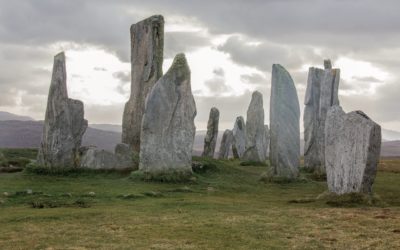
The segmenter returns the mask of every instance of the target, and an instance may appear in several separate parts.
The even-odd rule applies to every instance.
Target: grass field
[[[26,173],[5,173],[0,175],[0,249],[289,249],[321,249],[325,248],[346,249],[400,249],[400,160],[396,159],[382,160],[374,188],[381,201],[378,205],[371,206],[345,203],[333,206],[315,198],[326,190],[326,183],[313,180],[303,172],[301,181],[283,184],[259,182],[260,174],[265,171],[265,166],[241,166],[239,161],[211,161],[217,168],[201,174],[195,174],[196,180],[190,183],[173,184],[146,182],[130,179],[129,174],[117,173],[95,173],[87,172],[56,176],[43,176]]]

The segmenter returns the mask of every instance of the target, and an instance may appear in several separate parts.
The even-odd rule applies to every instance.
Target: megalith
[[[247,111],[246,132],[246,148],[243,157],[244,160],[249,161],[264,162],[267,158],[266,151],[267,153],[267,146],[265,134],[264,117],[263,98],[261,92],[255,91],[252,95],[251,101]]]
[[[229,158],[229,154],[232,146],[233,140],[233,134],[231,130],[228,129],[224,131],[220,146],[219,153],[219,159],[227,159]]]
[[[67,80],[65,56],[63,52],[58,54],[54,58],[54,62],[51,82],[49,91],[42,136],[37,159],[40,165],[51,168],[73,168],[79,166],[79,149],[81,145],[82,137],[86,130],[88,123],[84,118],[84,106],[81,101],[68,98],[67,85]]]
[[[219,116],[219,111],[217,108],[213,107],[210,111],[209,118],[207,126],[207,132],[204,141],[204,149],[202,155],[202,156],[214,158],[215,149],[217,141],[218,134]]]
[[[150,176],[165,175],[175,175],[186,176],[192,173],[191,163],[192,159],[192,151],[195,133],[195,128],[194,119],[196,115],[196,107],[194,98],[191,91],[190,70],[184,54],[178,54],[174,59],[172,65],[166,74],[159,79],[149,94],[147,98],[142,124],[140,154],[139,170]]]
[[[232,131],[233,135],[232,150],[234,158],[238,159],[242,158],[245,151],[246,143],[246,127],[243,116],[240,116],[236,118],[236,119],[233,130]]]
[[[303,120],[304,126],[304,166],[311,171],[321,174],[325,174],[324,158],[325,152],[324,148],[325,132],[325,123],[327,111],[331,106],[339,105],[338,92],[340,76],[340,69],[333,69],[330,60],[325,60],[324,65],[325,69],[321,69],[312,67],[309,70],[307,86],[305,98],[305,107]]]
[[[131,94],[129,100],[125,105],[122,124],[122,142],[130,145],[134,151],[139,152],[140,148],[140,136],[142,119],[145,106],[145,100],[150,91],[157,81],[162,75],[163,53],[164,37],[164,20],[162,15],[156,15],[148,18],[131,26],[130,30],[131,44]]]
[[[379,160],[381,147],[381,127],[361,111],[354,111],[346,114],[340,106],[332,106],[327,113],[325,132],[325,162],[328,187],[329,191],[337,194],[354,193],[358,193],[371,194]]]
[[[300,132],[299,123],[300,111],[298,98],[296,89],[292,78],[285,68],[278,64],[274,64],[272,68],[272,74],[270,106],[270,162],[274,176],[290,179],[298,178],[300,162]]]

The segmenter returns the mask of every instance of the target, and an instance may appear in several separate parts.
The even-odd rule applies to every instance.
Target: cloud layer
[[[341,67],[343,78],[340,85],[340,98],[345,110],[361,109],[388,128],[400,130],[400,112],[397,107],[400,90],[400,35],[399,2],[394,0],[375,1],[371,0],[339,1],[319,0],[257,0],[249,1],[231,0],[217,1],[205,0],[201,1],[123,0],[110,1],[102,0],[66,1],[56,0],[22,0],[16,1],[0,0],[0,109],[14,111],[41,118],[43,113],[51,74],[52,56],[62,50],[84,50],[95,48],[117,56],[121,64],[129,64],[129,26],[152,14],[163,14],[166,21],[165,48],[165,59],[170,60],[177,52],[195,53],[205,48],[226,56],[228,61],[243,69],[235,83],[228,77],[233,71],[223,62],[201,78],[203,87],[195,92],[198,109],[197,123],[200,129],[207,121],[209,108],[216,105],[221,111],[222,128],[231,127],[236,116],[245,114],[252,90],[260,90],[264,95],[264,107],[268,119],[270,72],[273,63],[279,63],[288,69],[295,81],[302,105],[307,75],[307,66],[322,66],[323,59],[331,58],[334,65]],[[120,123],[124,99],[107,104],[87,103],[86,113],[93,122]],[[126,68],[112,70],[93,64],[93,70],[110,74],[116,81],[111,84],[117,96],[127,97],[130,75]],[[194,62],[199,65],[209,63],[214,58],[207,58],[202,62]],[[80,74],[69,80],[77,82]],[[345,63],[348,58],[354,63]]]

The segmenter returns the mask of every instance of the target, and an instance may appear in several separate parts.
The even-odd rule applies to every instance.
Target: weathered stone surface
[[[267,125],[265,125],[265,129],[266,145],[266,153],[267,157],[269,153],[270,137],[270,133],[269,126]]]
[[[300,157],[300,134],[299,121],[300,111],[297,93],[294,83],[289,73],[280,65],[274,64],[272,68],[272,80],[270,106],[270,164],[271,164],[274,176],[292,179],[297,177],[299,173]]]
[[[162,75],[163,54],[164,36],[164,20],[161,15],[153,16],[131,26],[130,30],[131,38],[131,94],[129,99],[125,106],[122,124],[122,142],[131,145],[134,151],[139,152],[140,148],[140,137],[142,118],[145,106],[145,101],[148,94],[157,81]]]
[[[245,151],[246,143],[246,127],[244,119],[242,116],[240,116],[236,118],[236,119],[232,133],[233,133],[232,151],[233,153],[234,158],[238,159],[242,158],[243,155]]]
[[[231,130],[227,129],[226,131],[225,129],[221,142],[218,157],[220,159],[227,159],[229,158],[229,154],[232,146],[233,140],[233,134]]]
[[[261,93],[257,91],[253,92],[251,101],[247,111],[246,132],[246,149],[244,154],[243,159],[247,161],[253,161],[264,162],[267,158],[266,151],[267,153],[267,146],[265,134],[264,117],[263,98]]]
[[[381,127],[373,121],[365,114],[361,111],[354,111],[346,114],[340,106],[332,106],[327,113],[325,132],[325,161],[328,187],[330,191],[338,194],[342,194],[356,192],[370,194],[372,191],[372,185],[375,178],[380,155],[381,145]]]
[[[332,69],[332,67],[331,60],[327,59],[325,60],[324,61],[324,69]]]
[[[323,174],[325,173],[324,158],[324,142],[325,138],[324,134],[326,115],[328,108],[334,105],[339,105],[338,94],[338,89],[340,77],[340,70],[331,68],[330,60],[325,60],[324,62],[325,70],[316,68],[310,68],[309,70],[308,81],[305,98],[305,107],[303,120],[304,124],[304,139],[305,143],[304,148],[304,166],[308,169]]]
[[[178,54],[175,58],[172,65],[168,71],[156,84],[148,95],[142,125],[139,169],[144,172],[154,176],[156,174],[169,174],[173,173],[182,174],[192,174],[191,164],[192,156],[192,151],[195,133],[195,128],[194,119],[196,115],[196,105],[191,91],[190,70],[184,54]]]
[[[217,108],[213,107],[210,111],[209,118],[207,126],[207,132],[204,141],[204,150],[202,154],[202,156],[209,157],[214,157],[215,149],[218,135],[219,115],[219,111]]]
[[[105,150],[98,149],[95,147],[89,147],[81,150],[81,167],[85,168],[94,169],[135,169],[135,165],[134,158],[134,154],[128,144],[117,144],[115,148],[115,154]]]
[[[82,137],[86,130],[88,123],[84,118],[84,108],[82,102],[68,98],[67,87],[65,56],[63,52],[55,56],[54,61],[52,78],[49,92],[46,112],[41,143],[38,155],[38,164],[48,167],[75,167],[79,166],[79,149],[81,145]]]

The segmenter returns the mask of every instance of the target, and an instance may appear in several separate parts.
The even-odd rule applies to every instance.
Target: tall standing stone
[[[381,127],[369,118],[366,114],[361,111],[354,111],[346,114],[340,106],[332,106],[327,113],[325,132],[325,161],[328,187],[329,191],[339,194],[351,193],[356,192],[368,194],[372,193],[372,187],[376,174],[380,155],[381,145]]]
[[[131,26],[130,30],[131,42],[131,94],[129,99],[125,106],[122,124],[122,142],[130,145],[134,151],[139,152],[140,146],[140,137],[142,118],[145,106],[145,101],[148,94],[157,81],[162,75],[163,54],[164,34],[164,20],[161,15],[153,16]]]
[[[233,134],[231,130],[227,129],[228,130],[225,130],[221,141],[219,153],[219,159],[228,159],[229,157],[229,155],[233,141]]]
[[[196,115],[196,107],[193,95],[191,90],[190,71],[184,54],[178,54],[175,58],[172,65],[166,74],[158,81],[151,91],[147,98],[142,125],[139,169],[150,176],[164,175],[168,174],[177,175],[188,175],[192,173],[191,163],[192,159],[192,151],[195,133],[195,128],[194,119]]]
[[[242,158],[243,155],[245,151],[246,143],[246,128],[244,120],[245,119],[241,116],[240,116],[236,118],[236,119],[232,133],[233,133],[232,151],[233,153],[234,158],[238,159]]]
[[[262,162],[266,161],[267,157],[266,153],[267,149],[266,137],[265,136],[264,117],[263,98],[261,93],[257,91],[253,92],[251,101],[247,111],[246,132],[246,149],[244,154],[243,159],[247,161],[253,161]]]
[[[52,168],[79,167],[79,149],[81,145],[82,137],[86,130],[88,123],[84,118],[84,107],[81,101],[68,98],[65,55],[63,52],[58,54],[54,57],[54,61],[52,77],[49,92],[41,142],[38,155],[38,164]]]
[[[207,131],[206,136],[204,140],[204,150],[202,154],[202,156],[209,157],[214,157],[215,149],[217,141],[218,134],[219,116],[219,111],[217,108],[213,107],[210,111],[209,118],[207,126]]]
[[[311,68],[309,70],[308,80],[305,98],[305,107],[303,120],[304,124],[304,147],[304,164],[305,168],[318,173],[325,174],[324,157],[325,153],[324,149],[325,131],[324,133],[327,110],[332,106],[339,105],[338,91],[340,76],[340,69],[333,69],[330,60],[325,60],[324,65],[325,69]]]
[[[297,93],[294,83],[290,75],[285,68],[275,63],[272,68],[272,80],[270,106],[270,164],[271,164],[274,176],[292,179],[297,177],[299,173],[300,157],[300,132],[299,123],[300,111]]]

